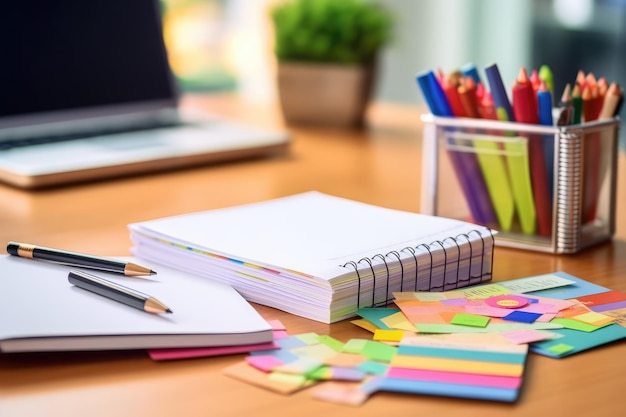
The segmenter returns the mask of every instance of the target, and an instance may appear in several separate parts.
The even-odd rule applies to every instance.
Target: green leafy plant
[[[361,64],[373,62],[380,48],[389,40],[392,18],[389,12],[379,5],[363,0],[291,0],[273,7],[271,14],[275,32],[275,55],[280,62],[297,61],[343,64]]]

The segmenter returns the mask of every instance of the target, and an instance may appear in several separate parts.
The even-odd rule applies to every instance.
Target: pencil
[[[572,91],[572,124],[580,124],[582,121],[582,101],[581,90],[579,84],[575,84]]]
[[[88,273],[76,270],[69,272],[68,277],[69,282],[78,287],[91,292],[149,313],[159,314],[164,313],[172,313],[172,310],[158,300],[151,296]]]
[[[614,117],[617,112],[620,103],[623,95],[623,91],[617,84],[613,82],[608,88],[604,100],[602,108],[600,112],[599,119],[604,120]]]
[[[156,272],[146,267],[129,262],[123,262],[111,259],[55,249],[23,243],[13,242],[7,243],[7,252],[11,255],[26,258],[42,260],[75,267],[81,267],[103,271],[117,273],[129,276],[134,276],[155,275]]]

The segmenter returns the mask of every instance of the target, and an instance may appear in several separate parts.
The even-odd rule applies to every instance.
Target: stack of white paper
[[[493,233],[488,228],[461,221],[389,209],[314,192],[310,192],[269,201],[130,224],[132,251],[138,257],[231,284],[248,300],[327,323],[354,316],[356,308],[384,304],[391,299],[393,291],[442,291],[490,280],[492,270]]]

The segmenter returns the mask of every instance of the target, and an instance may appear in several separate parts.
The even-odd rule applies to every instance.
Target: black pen
[[[129,262],[123,262],[106,258],[66,251],[17,242],[9,242],[7,245],[7,252],[11,255],[25,258],[38,259],[57,263],[76,267],[80,267],[122,274],[128,276],[135,276],[154,275],[156,272],[148,268]]]
[[[151,296],[88,273],[76,270],[69,272],[68,277],[69,282],[78,287],[146,312],[158,314],[165,313],[172,313],[171,309],[158,300]]]

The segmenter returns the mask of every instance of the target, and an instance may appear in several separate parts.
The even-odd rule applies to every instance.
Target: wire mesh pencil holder
[[[567,126],[544,126],[479,119],[438,117],[429,114],[421,116],[424,124],[421,211],[428,214],[470,221],[497,230],[496,245],[560,254],[570,254],[611,239],[615,231],[617,166],[619,118]]]

